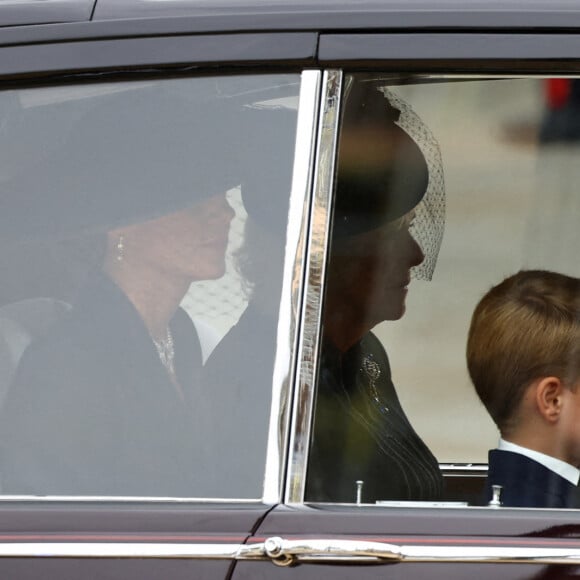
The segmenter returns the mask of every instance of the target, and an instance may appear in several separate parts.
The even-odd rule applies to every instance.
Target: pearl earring
[[[116,260],[119,262],[123,261],[124,257],[124,252],[125,248],[124,243],[124,236],[120,235],[117,242],[116,247],[117,252],[116,256]]]

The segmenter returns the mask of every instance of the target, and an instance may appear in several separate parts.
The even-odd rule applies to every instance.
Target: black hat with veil
[[[412,270],[413,277],[430,280],[434,271],[442,239],[445,219],[445,192],[442,163],[439,145],[429,129],[411,107],[390,88],[387,80],[357,74],[346,78],[344,107],[339,145],[334,211],[333,236],[335,241],[375,229],[386,223],[394,223],[413,211],[412,234],[425,255],[424,261]]]

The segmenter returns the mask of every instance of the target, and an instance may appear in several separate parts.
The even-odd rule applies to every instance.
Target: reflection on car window
[[[413,501],[459,502],[480,505],[490,499],[483,493],[489,450],[497,446],[499,433],[481,405],[467,375],[465,355],[468,328],[474,306],[491,286],[522,269],[543,269],[578,278],[580,272],[575,254],[579,244],[580,197],[576,192],[579,137],[562,128],[578,110],[572,88],[566,113],[558,112],[549,98],[552,79],[479,79],[393,78],[354,74],[346,77],[339,146],[332,228],[327,269],[316,405],[310,447],[306,495],[308,501],[382,503]]]
[[[376,83],[356,78],[350,87],[342,121],[330,263],[328,267],[328,285],[324,307],[321,365],[307,497],[314,500],[353,501],[356,481],[363,481],[365,500],[394,499],[437,499],[441,496],[442,480],[436,459],[411,425],[400,403],[393,383],[387,354],[371,330],[378,322],[401,319],[405,311],[405,299],[412,269],[424,263],[426,255],[411,233],[411,227],[430,228],[423,220],[440,220],[429,225],[441,233],[444,216],[443,185],[430,176],[430,164],[421,146],[436,146],[427,129],[401,102]],[[440,238],[431,240],[429,263],[434,266]],[[435,211],[428,214],[417,209],[420,203],[435,205]],[[422,141],[416,129],[420,125]]]
[[[280,300],[281,268],[295,134],[297,77],[185,79],[12,91],[1,94],[8,111],[0,128],[0,145],[7,153],[0,177],[3,203],[1,235],[7,250],[0,258],[10,280],[0,291],[1,358],[4,367],[0,416],[0,486],[4,494],[224,497],[260,498],[264,474],[274,350],[272,339]],[[237,254],[248,245],[249,213],[252,206],[263,207],[278,220],[271,252],[268,284],[262,284],[269,308],[261,321],[260,340],[268,341],[256,383],[246,389],[254,361],[246,357],[247,330],[229,331],[241,314],[250,321],[262,315],[238,295],[255,281],[236,271]]]

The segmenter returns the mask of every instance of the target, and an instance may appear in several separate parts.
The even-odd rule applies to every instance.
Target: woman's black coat
[[[184,311],[179,309],[171,324],[174,337],[176,371],[184,393],[183,398],[160,362],[156,349],[140,316],[122,291],[106,277],[100,276],[89,286],[72,312],[46,336],[31,345],[25,353],[0,415],[1,467],[1,493],[24,494],[159,496],[196,496],[211,491],[211,477],[202,466],[208,460],[203,442],[206,417],[196,377],[200,364],[199,343],[193,325]]]

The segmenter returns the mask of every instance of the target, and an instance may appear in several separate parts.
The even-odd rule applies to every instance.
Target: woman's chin
[[[398,290],[395,292],[390,292],[386,298],[385,296],[384,303],[383,320],[388,321],[395,321],[401,319],[404,315],[406,311],[406,304],[407,288],[396,289]]]
[[[401,319],[404,315],[406,311],[406,306],[404,302],[395,305],[391,303],[385,312],[383,317],[383,321],[396,321]]]

